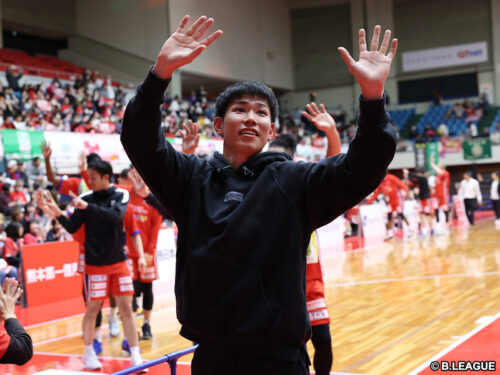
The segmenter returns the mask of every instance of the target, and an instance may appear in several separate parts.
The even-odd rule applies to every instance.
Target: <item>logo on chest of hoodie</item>
[[[233,201],[242,202],[243,200],[243,193],[238,192],[234,191],[231,191],[227,193],[224,199],[224,202]]]

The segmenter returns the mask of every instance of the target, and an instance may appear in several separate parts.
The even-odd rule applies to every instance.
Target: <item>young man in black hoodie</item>
[[[189,63],[222,34],[220,30],[204,38],[213,21],[203,16],[187,29],[189,16],[185,16],[177,30],[163,45],[155,65],[128,105],[123,122],[122,143],[132,162],[153,193],[173,217],[179,227],[175,286],[178,319],[182,325],[181,335],[200,344],[192,360],[192,374],[279,374],[296,375],[309,373],[309,361],[304,346],[310,336],[311,328],[306,306],[305,291],[306,250],[313,230],[329,222],[364,198],[380,184],[395,153],[396,140],[385,111],[383,97],[384,87],[397,46],[394,39],[388,54],[390,31],[386,31],[379,49],[380,26],[376,26],[370,50],[366,47],[365,30],[359,30],[360,59],[357,63],[344,48],[339,50],[350,71],[361,85],[359,130],[347,153],[326,159],[318,163],[294,163],[286,153],[260,152],[274,134],[274,122],[277,112],[277,102],[273,92],[267,86],[254,82],[238,83],[227,88],[217,99],[215,129],[224,139],[223,155],[216,153],[213,159],[206,161],[176,152],[166,141],[162,132],[160,107],[166,87],[174,70]]]

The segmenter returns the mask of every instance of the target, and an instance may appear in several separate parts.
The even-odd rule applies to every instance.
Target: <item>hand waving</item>
[[[203,38],[205,34],[214,21],[212,18],[207,19],[206,15],[199,17],[186,31],[184,30],[190,18],[187,14],[182,20],[176,32],[170,36],[161,48],[157,61],[152,71],[162,79],[167,79],[172,75],[173,71],[191,62],[204,51],[203,50],[222,35],[222,31],[218,30],[207,37]]]
[[[44,159],[50,159],[52,151],[50,144],[44,141],[41,144],[42,152]]]
[[[345,48],[339,46],[339,51],[347,66],[349,71],[353,75],[360,85],[363,97],[367,100],[379,99],[383,97],[384,85],[390,71],[390,67],[397,50],[397,39],[392,40],[390,52],[386,55],[391,35],[391,31],[386,29],[382,43],[379,49],[379,43],[381,28],[378,24],[374,29],[370,50],[367,49],[366,34],[364,29],[359,29],[359,48],[360,50],[359,61],[356,62]]]
[[[131,168],[128,174],[128,177],[132,180],[134,188],[134,192],[138,195],[143,198],[146,198],[149,194],[150,193],[149,189],[135,168]]]
[[[199,125],[189,120],[188,125],[184,124],[182,125],[184,130],[178,132],[181,136],[183,141],[182,146],[182,152],[186,154],[193,154],[195,151],[198,145],[200,137],[199,130]]]
[[[310,121],[315,125],[317,129],[322,131],[326,133],[329,133],[336,130],[336,124],[333,118],[326,110],[324,105],[320,103],[321,112],[315,103],[311,103],[306,106],[307,111],[303,111],[302,114]]]
[[[18,287],[19,285],[18,281],[13,278],[6,278],[4,282],[2,287],[0,287],[0,314],[4,321],[10,318],[16,318],[15,311],[15,304],[16,302],[22,294],[23,290]]]

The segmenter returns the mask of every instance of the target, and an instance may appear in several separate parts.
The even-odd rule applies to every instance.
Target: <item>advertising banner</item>
[[[483,138],[479,139],[474,139],[468,140],[463,142],[463,155],[465,160],[476,160],[481,159],[492,158],[492,151],[491,140],[488,138]]]
[[[488,46],[486,41],[459,45],[406,52],[402,53],[403,70],[405,72],[432,69],[448,67],[460,65],[475,64],[488,61]]]
[[[11,157],[18,158],[24,161],[32,160],[36,156],[42,156],[41,147],[40,145],[44,139],[43,132],[35,131],[29,131],[10,129],[3,129],[1,131],[4,153],[9,155]]]
[[[66,242],[50,242],[42,244],[30,245],[26,245],[22,247],[22,259],[24,271],[24,287],[27,299],[27,303],[29,307],[37,306],[61,301],[81,297],[82,289],[82,278],[77,272],[77,262],[79,254],[79,243],[72,241]]]

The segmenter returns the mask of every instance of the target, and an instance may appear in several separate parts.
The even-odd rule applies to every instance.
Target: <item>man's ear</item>
[[[223,119],[220,117],[215,117],[214,122],[214,127],[216,134],[222,137],[223,137]]]
[[[273,123],[271,123],[271,126],[270,131],[268,137],[268,141],[270,141],[274,139],[275,135],[275,124]]]

